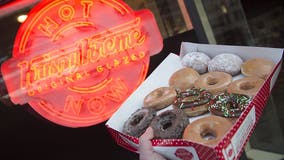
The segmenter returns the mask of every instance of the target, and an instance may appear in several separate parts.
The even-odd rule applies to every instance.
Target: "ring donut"
[[[154,138],[157,139],[177,139],[181,138],[184,130],[187,125],[189,124],[189,120],[186,114],[180,109],[173,109],[171,110],[167,110],[161,113],[154,118],[150,125],[153,129],[154,133]]]
[[[156,115],[156,112],[152,109],[139,109],[132,113],[131,115],[125,123],[124,122],[123,129],[123,133],[127,134],[128,135],[136,137],[140,137],[145,131],[150,124],[153,119]]]
[[[211,116],[204,117],[196,120],[189,124],[185,129],[183,135],[183,139],[194,142],[206,145],[213,146],[218,144],[225,134],[229,131],[233,124],[229,119],[217,116],[215,116],[211,115]]]
[[[187,115],[191,117],[200,115],[205,113],[208,112],[208,108],[211,103],[211,100],[213,95],[209,92],[205,90],[193,88],[185,91],[177,91],[177,99],[175,103],[174,102],[174,106],[183,110]]]
[[[267,77],[271,72],[274,66],[274,62],[270,60],[261,58],[254,58],[246,61],[242,64],[241,69],[242,74],[244,74],[246,76],[256,76],[263,79],[266,79]]]
[[[187,67],[185,68],[183,68],[177,71],[172,74],[169,80],[169,86],[175,88],[175,89],[184,90],[192,88],[194,85],[194,83],[199,77],[200,76],[198,72],[191,68]]]
[[[194,86],[197,88],[204,89],[215,95],[221,93],[225,92],[227,88],[227,87],[232,81],[233,80],[231,75],[227,73],[223,72],[208,72],[208,73],[201,75],[195,82]]]
[[[250,97],[246,95],[229,93],[225,92],[215,96],[215,97],[213,100],[213,102],[209,108],[209,111],[214,114],[220,116],[222,116],[232,118],[239,117],[241,114],[249,104],[251,101],[251,97]]]
[[[262,85],[263,85],[264,81],[263,79],[256,77],[245,77],[243,78],[242,78],[232,82],[228,87],[227,92],[230,93],[240,94],[247,95],[251,97],[254,97]]]
[[[164,108],[174,103],[176,99],[177,94],[175,89],[171,87],[159,87],[148,94],[144,99],[144,103],[143,107],[146,108],[152,108],[156,110],[159,110]]]

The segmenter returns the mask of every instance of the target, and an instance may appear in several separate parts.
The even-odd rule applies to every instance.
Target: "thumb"
[[[153,129],[150,127],[148,127],[144,133],[139,137],[139,150],[140,156],[139,154],[140,160],[167,160],[159,154],[155,152],[154,153],[153,147],[151,141],[151,140],[154,136]]]

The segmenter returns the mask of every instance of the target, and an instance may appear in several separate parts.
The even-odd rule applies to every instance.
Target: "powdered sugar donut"
[[[182,65],[186,67],[190,67],[194,69],[199,73],[201,74],[207,72],[208,64],[208,62],[212,59],[209,56],[204,53],[200,52],[191,52],[186,54],[182,57],[181,61]]]
[[[240,73],[241,67],[242,63],[243,65],[243,61],[238,55],[227,53],[223,53],[225,54],[220,54],[216,56],[210,61],[209,60],[208,67],[208,71],[211,72],[216,71],[225,72],[230,74],[233,76],[239,73]]]

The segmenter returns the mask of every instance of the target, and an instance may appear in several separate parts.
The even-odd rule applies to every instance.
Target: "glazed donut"
[[[189,124],[185,129],[183,135],[183,139],[202,144],[206,145],[213,146],[217,145],[227,132],[229,131],[233,124],[229,119],[217,116],[209,116],[198,119]]]
[[[262,85],[263,85],[264,81],[263,79],[256,77],[245,77],[234,81],[230,84],[229,85],[227,91],[229,93],[241,94],[251,96],[249,97],[254,97]]]
[[[181,60],[182,65],[186,67],[189,67],[195,70],[199,73],[201,74],[207,72],[208,64],[208,62],[212,59],[209,56],[204,53],[200,52],[190,52],[186,54],[185,54],[183,58]]]
[[[173,109],[171,110],[167,110],[161,113],[154,118],[150,125],[153,129],[154,133],[154,138],[157,139],[177,139],[182,137],[183,132],[185,128],[189,123],[189,120],[186,114],[180,109]]]
[[[212,94],[209,92],[205,90],[193,88],[185,91],[178,91],[177,94],[177,99],[175,103],[174,102],[174,106],[183,110],[187,115],[191,117],[200,115],[205,113],[208,112],[208,108],[210,104],[212,98]]]
[[[195,81],[194,86],[197,88],[204,89],[215,95],[216,94],[222,93],[222,92],[226,91],[227,87],[232,81],[233,80],[231,75],[227,73],[223,72],[209,72],[207,73],[202,75]]]
[[[218,95],[213,99],[213,102],[209,108],[209,111],[213,114],[220,116],[222,116],[232,118],[239,117],[241,114],[249,104],[251,101],[251,97],[247,96],[248,95],[234,94],[230,94],[226,92]]]
[[[246,61],[242,64],[241,69],[242,74],[244,74],[246,76],[256,76],[263,79],[267,79],[266,78],[271,72],[274,66],[274,62],[270,60],[261,58],[254,58]]]
[[[232,75],[233,76],[239,73],[240,73],[241,69],[241,64],[242,66],[243,61],[239,56],[234,54],[230,54],[224,53],[225,54],[220,54],[214,57],[213,58],[212,60],[208,62],[208,71],[211,72],[217,71],[221,72],[225,72]]]
[[[123,126],[123,130],[122,132],[128,135],[136,137],[140,137],[145,131],[149,126],[151,122],[156,115],[156,112],[152,109],[139,109],[132,113],[131,115],[128,119],[124,124]]]
[[[172,74],[169,80],[169,86],[174,88],[176,89],[185,90],[193,87],[194,86],[194,82],[200,77],[199,73],[193,69],[188,67],[180,69]]]
[[[159,110],[164,108],[174,103],[176,99],[177,94],[175,89],[170,87],[159,87],[148,94],[144,99],[144,103],[143,107],[146,108],[152,108],[156,110]]]

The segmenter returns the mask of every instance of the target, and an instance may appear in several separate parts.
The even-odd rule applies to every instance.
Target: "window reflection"
[[[125,0],[126,3],[136,10],[146,8],[151,10],[155,17],[163,37],[164,38],[170,37],[176,34],[185,32],[186,31],[192,29],[191,23],[188,15],[184,6],[184,2],[183,1],[171,0],[134,0],[136,1],[130,0]]]

